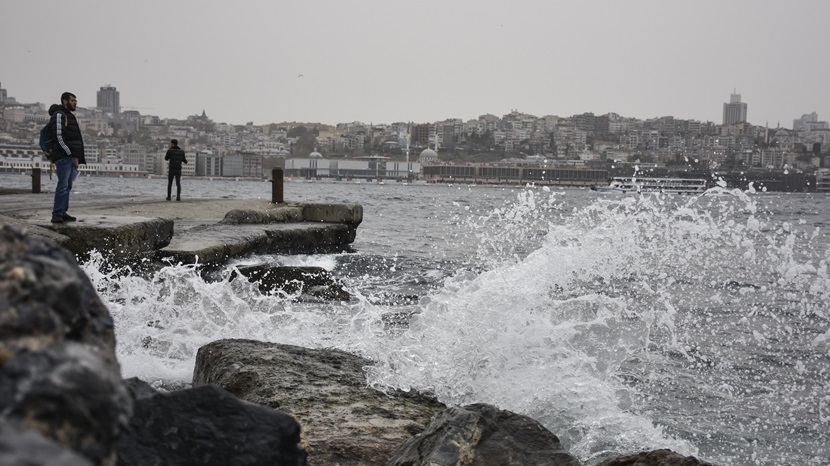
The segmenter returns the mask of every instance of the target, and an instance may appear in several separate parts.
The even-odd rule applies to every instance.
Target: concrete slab
[[[83,259],[93,250],[99,250],[106,258],[121,262],[142,258],[165,259],[186,263],[219,264],[231,258],[257,253],[310,253],[341,248],[354,242],[357,227],[362,221],[362,206],[355,204],[322,204],[300,203],[273,204],[265,200],[207,199],[186,199],[179,202],[132,196],[106,196],[86,195],[72,197],[70,212],[78,221],[59,224],[51,224],[52,195],[30,194],[0,194],[0,224],[12,224],[36,234],[51,237]]]

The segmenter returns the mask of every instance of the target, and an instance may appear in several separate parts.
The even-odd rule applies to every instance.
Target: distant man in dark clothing
[[[172,139],[168,150],[164,159],[169,161],[168,172],[167,200],[171,201],[171,192],[173,180],[175,178],[177,189],[176,201],[181,201],[181,181],[182,163],[188,164],[185,153],[182,149],[178,147],[178,142],[176,139]]]
[[[86,164],[84,153],[84,144],[79,125],[73,113],[77,106],[77,99],[75,95],[65,91],[61,96],[61,106],[51,106],[50,111],[49,137],[54,141],[51,160],[54,162],[58,180],[55,193],[51,223],[75,222],[76,218],[68,214],[69,196],[74,179],[79,169],[79,164]]]

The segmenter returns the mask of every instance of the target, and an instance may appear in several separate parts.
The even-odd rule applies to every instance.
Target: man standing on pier
[[[185,156],[185,152],[178,146],[178,142],[176,139],[172,139],[168,150],[164,159],[169,161],[168,172],[167,201],[171,201],[171,192],[173,180],[175,178],[177,189],[177,195],[176,200],[181,201],[181,183],[182,163],[188,164]]]
[[[84,146],[81,131],[74,113],[77,106],[77,99],[75,95],[65,91],[61,96],[61,105],[52,112],[49,127],[49,139],[53,142],[51,159],[54,163],[58,179],[55,194],[51,223],[75,222],[76,218],[68,214],[69,196],[74,179],[78,176],[79,164],[86,164],[84,154]]]

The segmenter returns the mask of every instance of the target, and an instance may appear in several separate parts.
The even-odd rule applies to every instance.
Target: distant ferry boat
[[[705,192],[707,188],[707,181],[703,179],[667,178],[614,177],[607,186],[592,186],[591,189],[600,192],[632,192],[636,193],[649,192],[671,193],[684,194],[701,194]]]

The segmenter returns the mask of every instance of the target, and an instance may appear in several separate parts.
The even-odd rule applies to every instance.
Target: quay
[[[231,259],[253,254],[274,253],[294,254],[323,252],[346,249],[354,240],[357,228],[362,221],[362,206],[358,204],[325,204],[282,201],[281,186],[275,185],[272,200],[204,199],[187,199],[176,201],[145,197],[80,194],[72,194],[69,213],[77,218],[76,222],[54,224],[50,223],[53,200],[53,193],[28,193],[10,190],[0,192],[0,227],[11,225],[35,235],[49,237],[74,254],[80,260],[86,260],[94,250],[114,264],[139,264],[143,262],[220,265]]]

